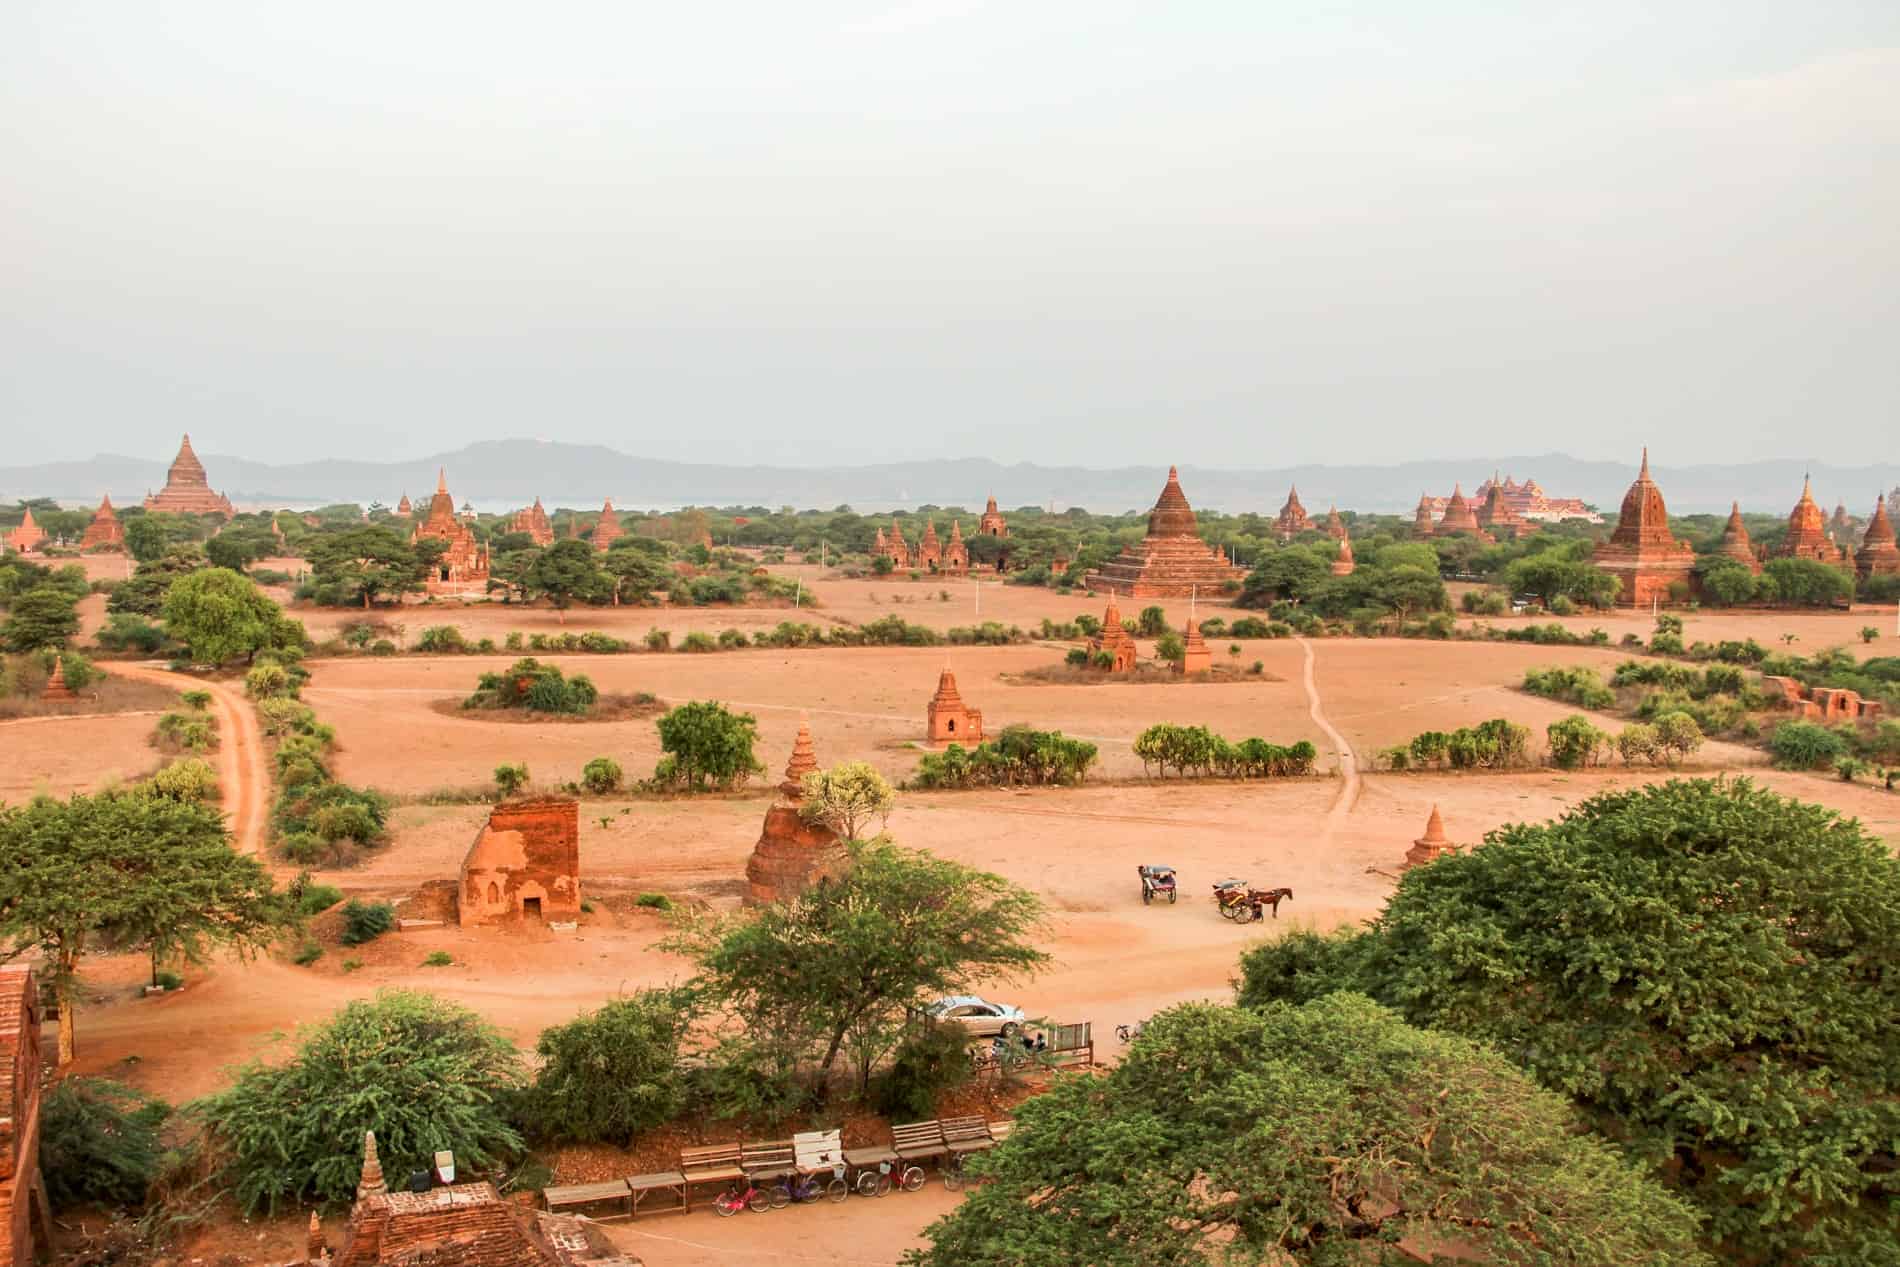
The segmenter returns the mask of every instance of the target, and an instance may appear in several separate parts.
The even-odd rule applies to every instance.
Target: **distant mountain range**
[[[338,460],[273,465],[225,455],[201,454],[213,486],[243,508],[379,502],[392,505],[405,493],[420,503],[434,490],[438,468],[445,471],[452,496],[490,511],[512,509],[540,497],[548,507],[596,507],[609,496],[620,509],[750,505],[889,510],[929,504],[979,509],[991,494],[1005,510],[1029,504],[1116,512],[1150,507],[1166,478],[1164,468],[1007,465],[980,458],[809,468],[687,463],[640,458],[600,446],[511,439],[479,443],[417,460],[386,463]],[[1183,488],[1196,506],[1227,511],[1276,512],[1293,484],[1310,513],[1332,506],[1368,512],[1410,512],[1422,491],[1444,496],[1459,482],[1467,493],[1493,472],[1536,479],[1551,497],[1577,497],[1613,514],[1635,474],[1635,463],[1593,462],[1548,453],[1409,463],[1255,469],[1183,464]],[[1900,484],[1900,462],[1837,467],[1780,460],[1740,464],[1652,465],[1652,472],[1674,513],[1725,512],[1734,498],[1749,512],[1785,513],[1798,498],[1804,473],[1812,472],[1816,498],[1829,510],[1840,500],[1853,515],[1866,515],[1877,492]],[[103,454],[89,460],[0,469],[0,499],[47,495],[73,505],[92,505],[107,491],[117,504],[132,505],[163,484],[172,450],[155,460]]]

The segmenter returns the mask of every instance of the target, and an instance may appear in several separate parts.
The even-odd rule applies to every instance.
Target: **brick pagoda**
[[[105,495],[81,539],[81,550],[96,551],[123,551],[125,547],[123,526],[118,518],[108,495]]]
[[[497,804],[462,862],[458,895],[458,922],[463,927],[517,921],[559,922],[576,920],[580,913],[578,801],[571,799],[535,798]]]
[[[1715,557],[1728,559],[1741,563],[1758,575],[1762,568],[1739,511],[1739,501],[1734,501],[1721,537],[1712,553]]]
[[[874,554],[890,558],[895,570],[907,570],[911,565],[911,554],[897,519],[894,515],[888,536],[880,529],[874,548]]]
[[[1327,536],[1336,541],[1345,541],[1349,535],[1346,527],[1335,505],[1329,507],[1325,530]]]
[[[841,875],[848,859],[834,832],[822,824],[805,822],[799,811],[804,799],[803,777],[818,768],[809,727],[802,719],[776,802],[767,810],[760,837],[746,865],[747,887],[746,904],[755,906],[790,900],[819,881]]]
[[[477,543],[469,526],[457,518],[452,498],[446,490],[445,472],[439,471],[437,489],[431,500],[428,515],[413,531],[411,541],[441,540],[446,546],[425,586],[428,594],[479,594],[485,592],[489,571],[489,559],[486,547]]]
[[[1852,521],[1846,510],[1843,502],[1838,501],[1829,524],[1829,537],[1841,545],[1845,543],[1852,531]]]
[[[42,691],[41,698],[43,702],[67,702],[76,700],[77,696],[67,683],[63,670],[63,656],[55,654],[52,672]]]
[[[554,534],[550,521],[543,507],[541,500],[537,497],[531,507],[525,508],[514,513],[509,522],[509,531],[528,534],[536,546],[543,547],[553,544]]]
[[[1878,575],[1887,576],[1900,575],[1900,546],[1896,546],[1896,535],[1884,501],[1877,496],[1873,513],[1855,557],[1856,570],[1862,580]]]
[[[1810,480],[1804,479],[1804,487],[1800,498],[1790,513],[1787,535],[1775,552],[1777,557],[1804,558],[1837,566],[1845,560],[1845,551],[1827,536],[1825,515],[1813,499]]]
[[[1341,577],[1351,575],[1356,567],[1356,563],[1349,539],[1340,539],[1338,553],[1330,566],[1330,570],[1332,575]]]
[[[1191,617],[1184,633],[1182,658],[1176,670],[1186,676],[1210,671],[1213,663],[1211,652],[1196,622]]]
[[[143,505],[148,510],[184,514],[218,514],[228,519],[236,513],[228,499],[210,488],[205,469],[193,450],[187,433],[169,470],[165,486],[158,494],[146,496]]]
[[[951,534],[943,549],[941,569],[947,576],[967,576],[970,564],[968,548],[961,533],[960,520],[953,519]]]
[[[987,498],[986,508],[979,521],[978,535],[1001,537],[1008,537],[1007,521],[998,509],[996,498],[992,495]]]
[[[1433,535],[1435,528],[1434,509],[1429,494],[1423,493],[1415,510],[1413,529],[1414,535],[1421,538]]]
[[[1406,853],[1401,867],[1402,871],[1434,861],[1440,857],[1459,852],[1461,846],[1448,841],[1438,806],[1434,805],[1423,835],[1414,841]]]
[[[968,707],[961,697],[952,671],[947,666],[942,670],[936,693],[927,705],[927,737],[932,744],[955,742],[974,746],[983,740],[982,712]]]
[[[624,530],[609,498],[604,501],[603,508],[597,520],[592,537],[592,543],[597,552],[606,552],[615,540],[624,535]]]
[[[1123,673],[1132,671],[1136,666],[1137,648],[1133,639],[1124,628],[1118,607],[1111,596],[1105,609],[1100,632],[1088,641],[1087,649],[1092,661],[1097,654],[1107,652],[1113,659],[1112,672]]]
[[[1171,466],[1163,489],[1149,517],[1146,537],[1087,575],[1084,582],[1089,589],[1133,597],[1189,597],[1198,592],[1217,594],[1227,585],[1240,583],[1246,571],[1228,564],[1222,555],[1199,538],[1196,517],[1180,487],[1177,469]]]
[[[38,551],[46,540],[46,532],[35,522],[30,506],[25,511],[21,524],[5,536],[5,547],[22,554]]]
[[[1461,484],[1455,484],[1454,491],[1447,503],[1445,509],[1434,530],[1436,535],[1468,534],[1487,540],[1491,540],[1478,521],[1476,515],[1462,493]]]
[[[1289,493],[1275,520],[1275,531],[1284,540],[1313,529],[1314,525],[1300,501],[1296,486],[1290,486]]]
[[[1534,524],[1523,518],[1505,492],[1505,486],[1494,477],[1475,515],[1475,519],[1483,532],[1495,538],[1501,536],[1515,539],[1535,530]]]
[[[943,549],[934,529],[934,521],[926,519],[914,564],[919,568],[934,571],[940,570]]]
[[[1650,476],[1645,448],[1639,473],[1622,502],[1618,521],[1609,541],[1596,547],[1594,566],[1617,577],[1622,585],[1615,602],[1622,606],[1643,606],[1669,599],[1669,587],[1678,580],[1689,584],[1696,559],[1692,546],[1671,536],[1664,498]]]
[[[413,506],[405,491],[400,498],[395,512],[398,517],[409,518],[413,516]]]

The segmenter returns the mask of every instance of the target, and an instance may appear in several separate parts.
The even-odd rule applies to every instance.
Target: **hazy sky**
[[[167,460],[187,427],[200,451],[275,460],[417,456],[467,440],[538,435],[667,458],[807,464],[970,455],[1084,464],[1351,461],[1551,451],[1626,459],[1646,440],[1669,465],[1707,458],[1895,456],[1900,417],[1900,10],[1895,0],[1577,0],[1573,3],[1026,0],[512,3],[9,0],[0,24],[0,466],[123,451]]]

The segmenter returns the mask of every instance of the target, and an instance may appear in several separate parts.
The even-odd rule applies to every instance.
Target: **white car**
[[[925,1014],[940,1020],[955,1022],[965,1027],[972,1036],[1016,1035],[1026,1018],[1022,1010],[1011,1005],[989,1001],[977,996],[950,996],[936,1001],[923,1009]]]

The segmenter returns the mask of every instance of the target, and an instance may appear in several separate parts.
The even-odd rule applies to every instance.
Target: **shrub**
[[[718,646],[722,649],[736,649],[743,648],[749,645],[750,640],[744,631],[734,628],[727,628],[718,634]]]
[[[256,700],[267,699],[292,693],[290,673],[280,664],[259,664],[249,669],[245,677],[245,688],[247,696]]]
[[[1687,712],[1675,711],[1657,716],[1654,723],[1659,747],[1675,760],[1685,759],[1699,749],[1704,741],[1703,732],[1695,718]]]
[[[620,786],[623,776],[621,765],[605,756],[592,759],[585,764],[582,771],[582,784],[590,793],[603,794],[613,791]]]
[[[370,648],[371,655],[386,656],[396,655],[398,648],[394,642],[386,638],[377,640]]]
[[[100,1077],[67,1077],[46,1090],[40,1109],[39,1165],[51,1205],[56,1211],[87,1203],[122,1208],[143,1206],[152,1182],[157,1178],[163,1156],[159,1129],[170,1112],[169,1106],[121,1084]]]
[[[1634,723],[1624,728],[1617,736],[1614,742],[1618,754],[1627,766],[1640,758],[1655,764],[1660,760],[1663,752],[1658,733],[1655,727],[1642,723]]]
[[[1810,770],[1830,766],[1846,753],[1846,742],[1833,731],[1812,722],[1793,720],[1779,723],[1770,739],[1770,747],[1777,765],[1785,769]]]
[[[463,653],[469,650],[468,644],[458,627],[444,625],[425,628],[420,635],[416,645],[418,651],[426,653]]]
[[[917,1121],[934,1117],[937,1098],[967,1084],[972,1077],[968,1033],[959,1025],[927,1021],[911,1027],[897,1047],[887,1068],[872,1081],[871,1101],[877,1111],[894,1121]]]
[[[664,912],[673,909],[673,903],[665,894],[654,892],[643,892],[635,898],[635,906],[654,909]]]
[[[423,966],[436,967],[453,965],[453,956],[444,950],[437,950],[429,953],[423,961]]]
[[[994,741],[987,741],[970,751],[953,742],[940,754],[925,754],[912,778],[917,786],[928,788],[966,788],[975,786],[1066,785],[1082,783],[1099,752],[1093,743],[1064,736],[1058,731],[1037,731],[1022,724],[1006,728]]]
[[[1185,646],[1181,636],[1169,631],[1159,637],[1156,644],[1156,654],[1159,659],[1178,664],[1183,660],[1185,653]]]
[[[719,649],[719,645],[712,636],[702,631],[693,631],[686,634],[682,642],[681,650],[688,653],[702,654],[714,652]]]
[[[345,946],[355,946],[369,942],[394,928],[396,920],[394,907],[387,903],[368,903],[352,898],[343,909],[344,929],[339,939]]]
[[[520,1150],[522,1140],[507,1118],[507,1106],[523,1082],[519,1056],[506,1037],[473,1013],[425,993],[392,991],[348,1004],[325,1025],[305,1030],[297,1052],[281,1066],[253,1062],[239,1071],[234,1085],[197,1105],[222,1164],[219,1175],[244,1211],[276,1214],[284,1206],[311,1202],[338,1206],[351,1201],[362,1160],[356,1144],[373,1129],[385,1173],[395,1177],[430,1168],[436,1150],[452,1150],[459,1166],[472,1174],[483,1173]]]
[[[323,912],[342,900],[342,892],[333,886],[314,882],[308,872],[301,872],[288,887],[289,894],[295,902],[299,914],[308,917]]]
[[[649,629],[644,638],[644,644],[649,652],[664,652],[670,650],[670,632],[653,627]]]
[[[542,1031],[535,1047],[542,1062],[527,1097],[528,1116],[550,1141],[628,1145],[637,1134],[671,1120],[685,1108],[687,1087],[679,1048],[694,1015],[689,995],[679,990],[646,990],[608,1002],[592,1013]]]
[[[203,712],[208,710],[213,700],[212,694],[208,691],[202,690],[190,690],[181,693],[181,701],[189,708],[197,712]]]
[[[663,755],[654,772],[654,782],[694,791],[738,787],[765,768],[752,753],[757,739],[756,720],[751,714],[730,712],[724,705],[713,701],[695,701],[672,709],[656,722]]]
[[[1610,744],[1609,736],[1591,724],[1587,718],[1578,715],[1550,724],[1546,731],[1551,762],[1560,769],[1573,769],[1596,764],[1600,755]]]
[[[201,753],[213,750],[217,745],[214,719],[207,714],[167,713],[160,718],[156,728],[159,746],[162,750]]]
[[[598,690],[586,675],[577,674],[571,679],[565,677],[559,667],[528,657],[518,660],[505,671],[480,674],[474,693],[464,700],[463,707],[470,709],[522,708],[537,712],[577,715],[588,711],[598,702]]]
[[[111,651],[133,651],[146,654],[156,653],[165,642],[164,630],[143,616],[127,612],[115,612],[109,616],[105,626],[98,631],[95,638],[101,647]]]
[[[530,772],[525,763],[508,764],[504,763],[495,767],[493,774],[494,780],[500,793],[504,798],[513,796],[527,786],[530,780]]]
[[[200,758],[192,757],[175,761],[155,772],[150,781],[150,786],[154,794],[176,800],[193,802],[214,799],[219,791],[216,773],[210,763]]]
[[[1603,709],[1613,707],[1616,701],[1615,692],[1605,685],[1596,669],[1584,665],[1527,669],[1522,687],[1530,693],[1575,704],[1584,708]]]
[[[322,945],[314,939],[309,939],[301,943],[292,957],[293,962],[300,966],[307,966],[319,960],[324,952]]]

